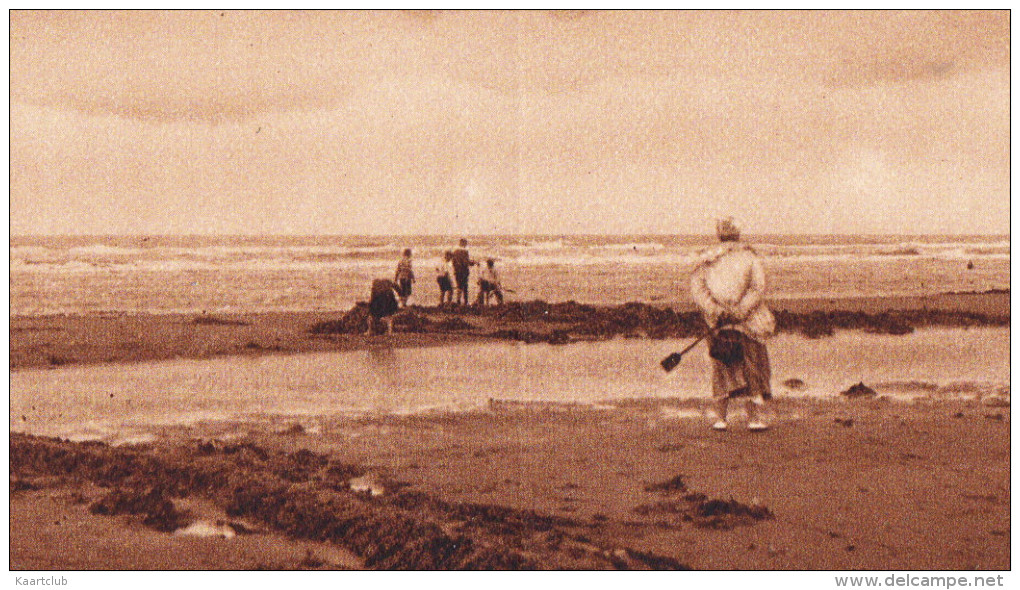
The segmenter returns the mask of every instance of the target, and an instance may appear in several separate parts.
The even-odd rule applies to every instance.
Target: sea
[[[580,403],[602,408],[632,398],[699,398],[709,393],[707,357],[691,353],[673,373],[662,372],[657,361],[687,342],[632,339],[570,344],[475,343],[438,348],[393,348],[383,339],[366,350],[41,368],[10,372],[10,428],[16,431],[122,444],[152,441],[174,427],[203,428],[218,436],[243,433],[252,422],[280,428],[298,423],[311,434],[337,416],[459,411],[485,408],[494,400],[512,403]],[[299,311],[341,311],[366,298],[373,278],[391,277],[403,249],[412,248],[418,281],[412,303],[435,305],[438,295],[433,270],[460,236],[304,237],[15,237],[10,242],[11,315]],[[770,343],[776,394],[839,399],[838,392],[861,380],[892,399],[1009,399],[1009,328],[928,329],[902,336],[847,332],[814,341],[795,334],[778,334]],[[1009,289],[1009,236],[757,236],[748,240],[764,257],[772,296],[793,298],[935,294]],[[612,304],[635,301],[672,306],[687,301],[686,278],[703,251],[714,244],[709,236],[467,236],[473,259],[494,258],[512,299]],[[703,419],[700,413],[676,408],[662,419]],[[787,381],[801,383],[796,390],[783,388]],[[796,420],[796,416],[780,415],[773,421]]]
[[[434,305],[439,300],[435,272],[445,251],[454,249],[460,236],[20,236],[10,238],[10,314],[17,317],[47,314],[302,311],[344,310],[367,298],[372,279],[392,277],[403,249],[411,248],[417,281],[411,303]],[[749,236],[748,240],[765,259],[770,297],[795,298],[916,295],[1008,289],[1010,281],[1010,236]],[[574,301],[593,304],[616,304],[633,301],[675,306],[687,301],[686,277],[713,237],[692,235],[536,236],[467,236],[471,256],[477,260],[493,259],[512,300]]]

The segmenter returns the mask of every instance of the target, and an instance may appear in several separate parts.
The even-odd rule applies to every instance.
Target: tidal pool
[[[499,400],[595,403],[632,398],[705,397],[709,394],[705,345],[695,348],[671,374],[664,373],[657,363],[663,356],[686,345],[690,341],[621,340],[563,345],[500,343],[469,344],[445,347],[394,349],[383,344],[364,351],[186,360],[12,371],[10,430],[75,438],[146,442],[152,427],[213,421],[256,421],[291,416],[409,413],[437,409],[457,411],[485,407],[491,397]],[[784,333],[769,342],[776,395],[832,396],[860,380],[882,393],[894,396],[934,395],[971,396],[1009,387],[1009,329],[1003,328],[920,330],[904,337],[841,331],[832,337],[813,340]],[[796,393],[781,384],[792,377],[805,383]]]

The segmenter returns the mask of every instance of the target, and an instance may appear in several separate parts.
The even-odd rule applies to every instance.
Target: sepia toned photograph
[[[9,14],[9,568],[16,584],[75,585],[74,572],[421,570],[680,570],[826,573],[821,586],[1000,586],[1011,570],[1010,253],[1010,10],[11,10]]]

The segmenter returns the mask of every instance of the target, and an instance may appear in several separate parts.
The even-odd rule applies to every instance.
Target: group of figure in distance
[[[763,261],[751,246],[740,240],[740,231],[731,218],[718,220],[716,227],[718,244],[704,252],[690,276],[690,294],[700,310],[707,326],[714,416],[713,429],[722,431],[728,429],[727,410],[731,400],[744,400],[750,431],[762,431],[768,428],[762,417],[762,407],[771,397],[771,367],[765,343],[775,332],[775,319],[765,302],[765,275]],[[373,282],[370,308],[372,319],[388,318],[388,332],[392,331],[392,314],[406,305],[415,279],[411,263],[411,252],[408,248],[398,265],[394,281],[378,280]],[[462,239],[458,248],[445,253],[443,265],[436,270],[441,305],[468,305],[470,269],[477,264],[467,253],[467,241]],[[480,277],[477,304],[484,305],[494,299],[501,305],[503,301],[503,290],[492,259],[488,259]],[[370,318],[368,334],[372,332],[373,322]]]
[[[373,281],[369,303],[370,319],[366,335],[371,335],[375,326],[381,320],[385,322],[387,333],[392,333],[392,316],[400,309],[406,307],[416,281],[412,263],[412,249],[406,248],[397,266],[393,280],[377,279]],[[440,299],[439,306],[468,305],[470,301],[470,281],[471,267],[479,265],[478,261],[471,258],[467,248],[467,239],[461,239],[456,249],[446,251],[440,264],[435,270]],[[504,290],[493,258],[487,258],[478,278],[478,293],[474,305],[504,304]]]

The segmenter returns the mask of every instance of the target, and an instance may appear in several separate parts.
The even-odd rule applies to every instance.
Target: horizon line
[[[494,237],[715,237],[715,232],[696,233],[630,232],[584,233],[580,232],[552,233],[539,232],[531,233],[507,232],[509,233],[420,233],[37,233],[8,234],[10,239],[23,238],[84,238],[88,237],[107,238],[261,238],[366,238],[400,237],[409,238],[451,238]],[[742,232],[743,236],[765,237],[770,236],[795,237],[993,237],[1009,238],[1012,234],[995,232],[983,233],[849,233],[827,232],[816,233],[804,232]]]

